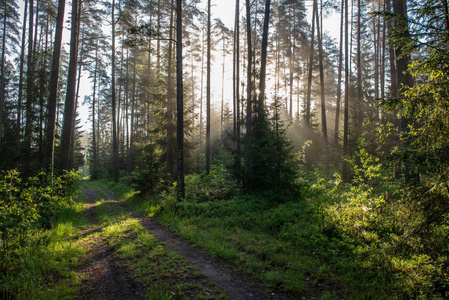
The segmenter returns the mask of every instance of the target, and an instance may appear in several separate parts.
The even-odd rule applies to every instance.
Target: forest
[[[114,251],[110,262],[124,264],[119,274],[131,274],[145,299],[246,299],[239,290],[206,277],[214,283],[198,283],[195,271],[190,270],[188,257],[169,247],[154,229],[164,226],[196,247],[263,286],[254,294],[263,299],[449,299],[449,11],[448,0],[228,0],[71,0],[0,0],[0,299],[94,299],[88,278],[96,278],[89,261],[97,251]],[[135,298],[125,292],[110,299]]]

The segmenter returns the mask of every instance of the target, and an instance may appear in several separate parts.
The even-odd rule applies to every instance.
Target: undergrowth
[[[148,196],[144,199],[132,193],[127,194],[127,202],[148,215],[155,216],[195,244],[205,248],[214,255],[227,259],[243,270],[264,281],[274,288],[279,288],[295,296],[316,295],[326,298],[338,297],[356,299],[402,299],[406,298],[443,299],[449,297],[448,262],[448,238],[449,215],[443,211],[448,198],[443,194],[421,187],[405,186],[395,180],[393,173],[362,148],[353,162],[354,180],[349,184],[343,184],[338,174],[329,179],[325,179],[316,174],[308,174],[308,184],[301,179],[302,190],[299,197],[278,190],[244,194],[225,172],[215,172],[210,175],[198,174],[189,175],[186,179],[188,189],[186,200],[180,203],[176,202],[174,188],[164,194]]]
[[[74,238],[79,232],[78,227],[85,223],[82,213],[83,203],[75,203],[72,198],[76,195],[80,176],[75,173],[69,173],[63,176],[52,178],[42,173],[25,181],[21,178],[19,173],[13,170],[3,174],[1,182],[0,209],[0,225],[2,229],[2,238],[0,284],[0,299],[59,299],[73,295],[81,279],[77,273],[73,271],[74,267],[79,264],[79,259],[86,251]]]

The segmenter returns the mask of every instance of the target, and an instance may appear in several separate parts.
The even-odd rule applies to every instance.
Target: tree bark
[[[80,2],[77,0],[73,0],[72,3],[71,37],[70,48],[70,54],[68,75],[67,84],[67,89],[64,112],[63,130],[62,135],[60,168],[63,170],[69,170],[70,152],[74,118],[75,106],[76,78],[78,58],[79,28],[78,24],[79,22]]]
[[[174,15],[173,4],[173,0],[171,0],[170,11],[171,11],[170,18],[169,40],[168,51],[168,67],[167,74],[168,72],[167,85],[167,147],[166,151],[167,159],[166,165],[167,169],[167,173],[173,176],[174,173],[173,168],[173,156],[172,158],[173,150],[173,102],[173,94],[172,71],[172,59],[173,45],[172,41],[173,37],[173,22]]]
[[[342,0],[345,1],[345,64],[345,95],[344,101],[345,105],[344,110],[344,122],[343,145],[343,157],[342,180],[345,182],[349,182],[349,175],[348,164],[346,160],[348,154],[349,142],[349,92],[350,94],[349,87],[349,33],[348,22],[349,24],[348,15],[348,0]]]
[[[314,56],[314,42],[315,26],[316,10],[317,8],[314,1],[312,16],[312,23],[311,36],[309,58],[308,80],[307,89],[306,102],[305,113],[305,117],[304,117],[306,129],[310,128],[311,101],[312,79],[313,72]]]
[[[0,156],[2,155],[1,151],[2,147],[3,125],[3,106],[5,98],[5,86],[4,76],[5,78],[4,70],[6,55],[6,36],[7,14],[7,1],[4,1],[4,10],[3,25],[2,48],[2,54],[0,68]]]
[[[22,33],[21,50],[19,72],[19,80],[18,95],[17,112],[17,116],[16,125],[18,131],[16,135],[15,156],[15,160],[14,164],[17,169],[19,165],[20,149],[20,144],[22,132],[21,127],[22,129],[22,108],[23,86],[23,81],[25,54],[26,30],[26,25],[28,5],[28,0],[25,0],[25,4],[23,16],[23,24]]]
[[[252,137],[252,98],[251,100],[252,94],[252,40],[251,19],[250,0],[246,0],[246,6],[247,28],[247,105],[246,128],[246,138],[245,142],[247,151],[251,147]]]
[[[335,126],[334,139],[334,147],[336,148],[338,147],[339,139],[339,130],[341,102],[341,94],[342,76],[343,54],[343,40],[344,18],[344,0],[342,0],[341,3],[341,12],[340,35],[339,55],[338,76],[337,90],[336,109]]]
[[[259,103],[258,105],[259,115],[263,114],[264,110],[265,95],[266,79],[266,68],[267,56],[268,36],[269,26],[270,10],[271,0],[266,0],[265,7],[265,12],[262,41],[261,58],[260,84],[259,89],[260,93],[259,94]]]
[[[183,110],[184,106],[183,101],[183,83],[182,52],[183,48],[182,43],[182,32],[183,28],[182,19],[182,0],[176,0],[177,7],[177,19],[176,23],[177,37],[177,49],[176,53],[177,59],[177,118],[177,200],[182,202],[185,198],[184,164],[184,112]]]
[[[45,146],[44,165],[44,170],[53,172],[54,156],[54,143],[56,119],[58,88],[59,72],[63,30],[63,26],[65,6],[65,0],[59,0],[58,7],[58,12],[56,20],[56,28],[52,62],[51,75],[49,87],[49,92],[50,92],[48,101],[46,133],[45,138],[46,142]]]
[[[34,79],[34,58],[33,43],[34,9],[34,4],[33,0],[30,0],[29,15],[28,43],[27,73],[27,85],[26,115],[25,134],[25,141],[24,146],[25,150],[24,165],[24,172],[26,176],[30,175],[31,171],[31,151],[33,120],[33,101]]]
[[[414,84],[412,75],[407,70],[411,59],[409,54],[403,54],[403,46],[401,45],[395,49],[397,62],[397,82],[400,87],[399,92],[399,98]],[[407,4],[406,0],[393,0],[393,13],[398,16],[398,26],[403,30],[403,34],[409,36],[407,12]],[[406,184],[417,184],[419,181],[419,174],[411,170],[409,162],[405,162],[404,173],[404,179]],[[408,126],[412,121],[404,116],[402,116],[400,120],[400,131],[406,133],[409,131]],[[406,137],[405,140],[401,140],[402,147],[410,146],[410,137]]]
[[[355,127],[357,132],[360,133],[360,128],[362,125],[362,105],[363,101],[362,80],[362,73],[361,50],[361,0],[358,0],[357,26],[357,108],[356,112],[357,112],[356,118],[357,122]]]
[[[210,100],[211,86],[211,0],[208,0],[207,24],[207,62],[206,66],[207,70],[206,87],[206,158],[206,174],[210,174],[210,161],[211,151],[210,146],[211,148],[210,142],[211,144],[210,138],[211,130],[210,125],[211,127],[211,114],[210,110],[211,110],[210,104],[211,98]]]
[[[325,100],[324,71],[323,60],[323,54],[322,37],[321,32],[322,32],[319,21],[318,10],[316,6],[315,10],[316,14],[317,36],[319,52],[319,59],[320,77],[321,111],[321,121],[324,147],[323,154],[323,160],[325,171],[325,176],[329,176],[329,160],[327,155],[329,144],[328,140],[327,127],[326,113]],[[316,0],[315,0],[313,5],[317,6]]]
[[[98,168],[97,147],[96,140],[97,140],[95,123],[96,99],[96,88],[97,80],[98,58],[98,42],[97,40],[97,45],[95,53],[95,65],[93,83],[92,104],[92,142],[93,158],[93,162],[92,179],[96,179],[98,175]]]

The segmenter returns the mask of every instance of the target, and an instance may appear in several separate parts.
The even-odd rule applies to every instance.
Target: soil
[[[228,299],[292,299],[288,295],[275,291],[270,290],[267,286],[246,274],[238,270],[232,265],[224,260],[210,256],[202,249],[194,247],[184,238],[178,235],[152,218],[145,217],[128,206],[123,202],[117,200],[116,204],[131,214],[132,218],[137,218],[143,227],[149,231],[155,238],[164,243],[168,250],[177,253],[194,266],[199,269],[205,279],[215,283],[227,291]],[[135,280],[132,271],[122,264],[121,259],[114,255],[115,249],[109,246],[98,233],[94,239],[89,240],[90,245],[86,245],[89,249],[87,261],[81,268],[81,273],[88,278],[82,282],[76,299],[144,299],[146,294],[145,289],[142,284]],[[101,230],[95,217],[95,202],[99,193],[110,199],[115,199],[115,195],[111,191],[85,190],[84,194],[89,201],[85,213],[90,225],[85,234],[90,234]]]
[[[143,286],[138,282],[134,280],[131,270],[127,269],[115,255],[115,249],[109,246],[104,239],[99,235],[94,235],[94,238],[88,241],[89,245],[84,245],[89,248],[87,263],[81,267],[80,273],[89,278],[82,282],[76,299],[104,299],[108,300],[117,299],[145,299],[145,291]],[[101,231],[95,216],[95,207],[96,195],[100,192],[95,190],[85,190],[84,193],[89,203],[84,212],[90,224],[89,229],[84,232],[84,236]]]

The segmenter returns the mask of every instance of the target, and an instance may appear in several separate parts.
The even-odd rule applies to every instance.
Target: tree
[[[6,67],[7,65],[7,58],[11,52],[8,46],[14,46],[17,42],[16,37],[19,33],[18,25],[18,15],[17,11],[18,7],[15,1],[8,0],[4,0],[0,5],[2,7],[2,11],[0,13],[0,22],[2,26],[1,43],[0,72],[0,155],[4,158],[2,151],[3,147],[4,123],[4,118],[3,113],[5,105],[6,96],[7,92],[7,85],[8,79]],[[10,43],[7,43],[9,39]]]
[[[113,165],[114,181],[117,182],[119,181],[119,147],[117,127],[117,121],[116,100],[116,76],[115,71],[116,65],[116,32],[115,7],[115,0],[112,0],[112,11],[111,15],[112,19],[111,22],[112,30],[111,34],[112,42],[111,48],[112,52],[111,56],[112,58],[111,70],[112,82],[111,90],[112,92],[111,96],[112,106],[112,125],[113,147]]]
[[[177,200],[180,201],[184,200],[185,196],[184,162],[184,114],[183,91],[183,81],[182,52],[183,48],[182,43],[182,32],[183,28],[182,19],[182,0],[176,0],[176,32],[177,36],[176,53],[176,58],[177,66],[176,70],[177,86]]]
[[[31,155],[32,133],[33,105],[34,78],[33,40],[34,16],[34,4],[33,0],[29,0],[29,18],[28,41],[28,46],[27,69],[27,81],[26,85],[27,87],[26,110],[25,140],[24,146],[25,150],[24,163],[24,173],[29,176],[31,172]]]
[[[210,109],[211,101],[210,97],[211,83],[211,0],[208,0],[207,24],[207,67],[206,65],[207,70],[206,87],[206,174],[210,174],[210,161],[211,151],[210,147],[211,147],[210,143],[211,127],[210,129],[211,123],[211,114]]]
[[[63,27],[64,14],[65,8],[65,0],[59,0],[58,5],[57,23],[56,26],[55,39],[53,51],[53,57],[51,71],[50,85],[49,87],[50,93],[48,102],[47,117],[45,153],[44,158],[44,169],[48,171],[53,166],[54,156],[54,140],[55,136],[56,114],[58,91],[59,72],[61,51]]]
[[[167,173],[174,175],[173,166],[173,127],[174,129],[173,120],[173,93],[172,74],[173,70],[172,65],[172,54],[173,50],[172,49],[173,45],[172,41],[173,37],[173,23],[174,13],[173,4],[173,0],[171,0],[170,17],[169,41],[168,50],[168,67],[167,74],[168,72],[167,85],[167,151]]]
[[[349,146],[349,95],[350,91],[349,86],[349,33],[348,22],[349,24],[348,17],[348,0],[341,0],[345,2],[345,53],[345,83],[344,106],[345,104],[344,111],[344,122],[343,145],[343,159],[342,178],[344,182],[349,182],[349,175],[348,164],[346,159],[348,154]]]
[[[306,94],[305,117],[305,119],[304,117],[306,127],[310,129],[311,121],[310,123],[311,106],[311,102],[312,80],[313,75],[314,55],[314,45],[315,23],[316,14],[315,10],[317,9],[315,4],[313,5],[312,18],[312,25],[310,43],[308,71],[307,96]]]
[[[251,7],[250,0],[246,0],[246,15],[247,21],[246,19],[247,29],[247,97],[246,102],[247,100],[246,125],[246,136],[245,145],[247,151],[251,147],[252,133],[252,90],[252,45],[251,12]]]
[[[341,86],[342,80],[343,58],[343,43],[344,21],[344,0],[341,0],[340,30],[339,51],[338,74],[338,81],[336,107],[335,127],[334,140],[334,147],[338,147],[339,141],[339,130],[340,120],[341,98]]]
[[[324,149],[323,151],[324,157],[325,175],[328,176],[329,174],[329,162],[327,153],[328,151],[328,147],[329,141],[328,143],[327,124],[326,117],[325,96],[324,77],[323,54],[322,38],[317,7],[315,7],[314,10],[316,14],[317,30],[317,34],[319,53],[320,82],[321,93],[321,122],[322,132],[324,144]],[[314,6],[317,6],[316,0],[314,2]]]
[[[268,39],[268,35],[270,16],[270,10],[271,0],[266,0],[265,11],[264,23],[263,32],[262,42],[261,61],[260,81],[259,90],[260,94],[259,95],[259,101],[258,105],[259,113],[263,113],[264,107],[266,79],[266,71],[267,53]]]
[[[23,86],[23,81],[25,59],[26,37],[26,27],[27,15],[28,14],[24,13],[22,25],[22,29],[21,50],[19,68],[19,78],[18,91],[17,110],[17,114],[16,125],[17,129],[15,151],[15,167],[17,168],[19,164],[20,149],[22,121],[22,108]],[[28,0],[25,0],[24,12],[26,12],[28,7]]]

